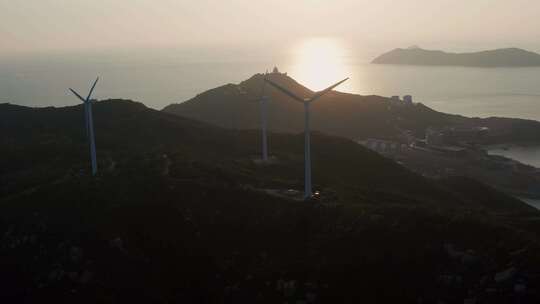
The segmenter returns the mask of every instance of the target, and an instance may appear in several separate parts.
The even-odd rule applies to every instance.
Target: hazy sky
[[[414,44],[430,48],[470,49],[512,46],[530,48],[540,52],[537,41],[540,36],[540,1],[536,0],[275,0],[199,0],[195,1],[171,0],[0,0],[0,53],[28,52],[58,50],[89,49],[107,50],[111,49],[175,47],[209,45],[275,45],[280,41],[292,41],[299,38],[323,36],[336,36],[354,43],[369,46],[405,47]]]

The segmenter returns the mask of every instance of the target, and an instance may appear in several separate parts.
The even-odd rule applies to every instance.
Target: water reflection
[[[342,79],[351,76],[350,65],[346,63],[349,55],[349,51],[346,46],[341,40],[332,38],[313,38],[299,42],[293,49],[293,62],[289,70],[290,75],[302,84],[313,90],[321,90]],[[350,83],[346,83],[339,88],[340,91],[352,91],[352,87]]]

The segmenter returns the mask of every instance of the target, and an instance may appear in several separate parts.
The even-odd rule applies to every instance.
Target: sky
[[[367,48],[420,46],[428,48],[443,48],[455,51],[514,46],[540,51],[540,43],[535,41],[540,35],[540,1],[534,0],[305,0],[199,0],[193,1],[177,0],[0,0],[0,54],[82,50],[107,50],[141,48],[174,48],[206,46],[213,47],[229,47],[245,46],[254,47],[277,46],[281,43],[312,37],[337,37]]]

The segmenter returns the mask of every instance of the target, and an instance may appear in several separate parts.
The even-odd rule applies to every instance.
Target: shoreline
[[[540,144],[534,144],[503,144],[491,145],[483,146],[482,148],[488,155],[504,157],[525,165],[535,168],[540,170]]]
[[[516,196],[516,198],[537,209],[540,210],[540,199],[533,199],[522,197]]]

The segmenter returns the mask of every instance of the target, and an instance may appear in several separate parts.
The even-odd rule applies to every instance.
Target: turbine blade
[[[347,78],[329,87],[322,91],[316,93],[309,101],[311,102],[316,100],[329,92],[336,87],[348,80],[350,78]]]
[[[97,77],[91,88],[87,97],[86,100],[89,101],[92,94],[95,88],[98,81],[99,81],[99,77]]]
[[[272,81],[268,79],[265,79],[266,82],[288,96],[297,101],[300,102],[304,103],[306,101],[293,93],[279,85]]]
[[[86,103],[86,100],[74,90],[70,88],[69,89],[70,91],[84,103]]]

